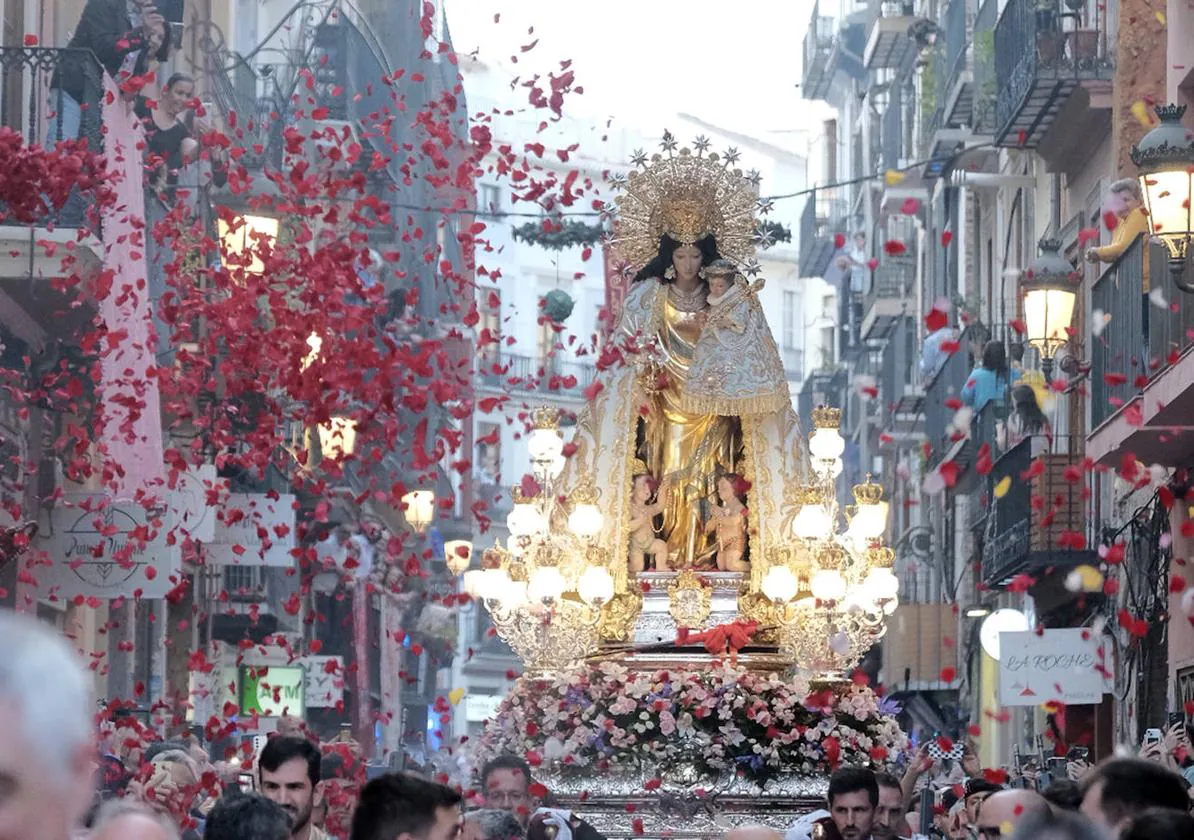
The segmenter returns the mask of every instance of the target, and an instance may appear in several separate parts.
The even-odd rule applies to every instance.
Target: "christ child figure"
[[[650,501],[655,492],[654,480],[649,473],[639,472],[633,476],[630,506],[630,520],[629,571],[636,574],[647,569],[647,556],[651,557],[657,569],[661,560],[666,563],[668,556],[667,542],[659,538],[654,522],[656,517],[663,513],[668,486],[666,481],[659,486],[655,502]]]
[[[715,532],[717,548],[716,560],[719,571],[740,572],[749,571],[749,563],[745,558],[747,543],[747,508],[738,492],[742,479],[737,474],[729,473],[720,477],[716,483],[719,505],[715,507],[705,529],[706,533]]]

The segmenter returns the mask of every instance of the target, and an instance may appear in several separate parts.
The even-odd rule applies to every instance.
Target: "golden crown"
[[[586,481],[580,484],[570,492],[568,499],[572,505],[591,504],[596,504],[600,495],[598,490],[590,483]]]
[[[632,476],[642,475],[643,474],[649,474],[649,469],[645,461],[639,458],[634,458],[632,466]]]
[[[813,423],[815,429],[825,428],[836,429],[840,427],[841,423],[841,409],[823,405],[814,408],[812,414]]]
[[[534,429],[541,430],[558,430],[559,426],[559,409],[548,406],[542,406],[532,410],[531,416]]]
[[[818,554],[817,559],[817,565],[820,570],[835,570],[840,571],[844,569],[849,557],[848,553],[840,545],[831,542],[825,545]]]
[[[825,494],[823,489],[820,485],[812,484],[802,485],[794,492],[794,502],[799,505],[812,505],[823,504],[825,500]]]
[[[625,175],[610,178],[613,187],[621,192],[605,213],[616,216],[611,245],[617,258],[632,270],[638,270],[658,254],[661,235],[666,235],[683,244],[691,244],[712,234],[722,256],[740,263],[753,253],[757,234],[758,179],[756,174],[744,175],[740,169],[731,168],[740,155],[732,148],[723,156],[707,152],[710,144],[704,137],[694,141],[695,152],[687,147],[679,149],[671,134],[666,132],[661,147],[666,154],[647,155],[639,150],[631,157],[636,169]]]
[[[891,548],[880,545],[874,545],[866,550],[867,560],[872,568],[892,568],[894,564],[894,552]]]
[[[871,480],[871,476],[868,472],[866,482],[852,486],[852,493],[855,500],[859,505],[872,505],[877,504],[882,501],[883,493],[883,487]]]
[[[534,502],[537,496],[533,495],[528,495],[524,494],[520,486],[516,486],[512,488],[511,496],[513,504],[525,504]]]

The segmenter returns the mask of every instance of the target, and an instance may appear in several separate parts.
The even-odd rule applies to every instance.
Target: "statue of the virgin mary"
[[[757,183],[729,167],[733,161],[685,149],[673,154],[674,143],[665,137],[665,155],[638,156],[638,167],[620,186],[611,246],[633,277],[613,338],[622,360],[599,373],[600,390],[580,414],[574,443],[578,445],[562,477],[564,493],[581,485],[598,489],[605,520],[598,542],[616,571],[627,568],[628,560],[665,543],[668,557],[654,557],[655,569],[712,568],[713,536],[707,524],[718,499],[717,482],[728,475],[746,492],[748,558],[762,558],[768,544],[777,539],[784,515],[784,488],[800,481],[802,443],[782,364],[771,341],[774,364],[744,366],[741,359],[716,360],[715,369],[732,370],[736,379],[753,377],[745,389],[736,380],[735,393],[751,393],[750,413],[724,414],[691,410],[693,400],[685,400],[689,369],[708,316],[706,267],[719,260],[743,261],[752,254],[756,232]],[[659,493],[654,505],[643,501],[648,492],[634,488],[644,476]],[[751,570],[761,575],[760,561]]]

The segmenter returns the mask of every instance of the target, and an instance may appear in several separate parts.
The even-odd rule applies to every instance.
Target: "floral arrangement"
[[[533,766],[620,775],[667,767],[671,762],[692,761],[711,777],[733,771],[760,782],[777,775],[825,776],[840,765],[876,765],[894,760],[908,748],[908,740],[895,719],[899,707],[860,685],[808,693],[807,686],[777,676],[748,671],[726,663],[700,669],[634,671],[618,663],[608,662],[542,679],[523,678],[504,700],[476,746],[476,766],[503,752],[522,756]]]

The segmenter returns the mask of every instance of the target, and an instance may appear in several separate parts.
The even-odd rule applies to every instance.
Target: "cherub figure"
[[[636,472],[632,479],[632,488],[630,504],[630,522],[629,571],[634,574],[645,571],[647,567],[647,556],[651,557],[656,569],[662,560],[666,565],[668,557],[667,543],[659,537],[654,523],[655,517],[663,513],[665,499],[669,488],[666,480],[660,484],[656,495],[653,478],[648,472]],[[656,501],[651,502],[652,495],[656,496]]]
[[[716,536],[716,556],[717,568],[722,571],[739,572],[749,571],[749,562],[744,559],[747,543],[747,509],[737,490],[742,479],[736,474],[730,473],[720,477],[716,484],[719,501],[705,527],[705,533],[715,532]]]

